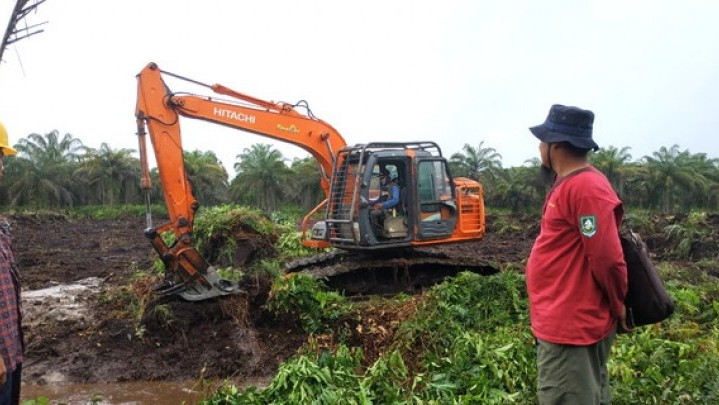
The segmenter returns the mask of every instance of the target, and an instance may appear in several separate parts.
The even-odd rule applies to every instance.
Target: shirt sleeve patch
[[[584,216],[580,217],[580,230],[583,235],[587,237],[593,237],[597,232],[597,225],[596,216],[592,215]]]

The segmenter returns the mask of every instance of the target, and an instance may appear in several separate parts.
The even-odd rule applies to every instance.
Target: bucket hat
[[[547,143],[567,142],[580,149],[592,149],[596,151],[599,147],[592,138],[592,132],[594,116],[593,112],[589,110],[585,110],[577,107],[555,104],[551,108],[547,117],[543,124],[529,128],[532,133],[541,141]]]

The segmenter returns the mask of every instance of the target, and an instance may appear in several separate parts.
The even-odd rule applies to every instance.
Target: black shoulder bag
[[[620,232],[620,237],[628,272],[628,292],[624,302],[627,312],[627,323],[629,327],[639,326],[661,322],[669,317],[674,311],[675,305],[665,288],[661,279],[649,256],[646,245],[638,234],[630,230]]]

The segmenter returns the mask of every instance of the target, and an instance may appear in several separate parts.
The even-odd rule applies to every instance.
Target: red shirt
[[[590,167],[573,173],[558,180],[546,198],[539,234],[531,250],[526,269],[526,279],[529,296],[531,325],[534,334],[537,338],[557,344],[586,345],[592,344],[606,337],[613,329],[624,308],[624,299],[627,289],[627,272],[618,232],[623,213],[623,206],[605,176],[595,168]]]

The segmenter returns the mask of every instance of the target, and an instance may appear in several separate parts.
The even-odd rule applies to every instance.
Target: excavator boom
[[[138,77],[138,95],[136,113],[139,128],[146,125],[149,129],[162,181],[171,180],[163,189],[174,197],[168,204],[181,211],[177,214],[191,215],[185,210],[190,206],[185,202],[192,198],[191,189],[183,184],[176,188],[169,184],[186,178],[185,174],[176,172],[183,162],[179,116],[203,120],[275,139],[295,145],[309,152],[318,162],[322,170],[321,187],[327,196],[329,186],[329,178],[337,151],[346,146],[345,140],[332,126],[311,114],[302,114],[296,110],[297,105],[269,102],[245,95],[218,84],[208,85],[160,70],[155,63],[151,63],[141,71]],[[204,96],[190,95],[176,95],[170,92],[162,77],[163,74],[186,80],[208,87],[218,94],[232,97],[228,100],[219,100]],[[148,171],[144,171],[143,184],[149,182]],[[141,154],[146,148],[141,144]],[[168,170],[163,170],[162,166],[167,166]]]
[[[335,152],[346,146],[344,139],[332,126],[311,115],[298,112],[295,105],[263,101],[217,84],[211,86],[187,79],[192,82],[212,89],[216,94],[230,97],[226,100],[194,95],[175,95],[170,91],[163,78],[163,73],[179,79],[186,79],[180,76],[160,70],[156,64],[150,63],[138,75],[136,114],[142,170],[141,186],[148,191],[151,187],[146,141],[149,132],[170,221],[154,228],[149,218],[145,234],[166,265],[168,275],[166,284],[160,288],[159,293],[179,293],[188,299],[198,300],[235,292],[236,287],[218,278],[213,269],[192,245],[192,235],[195,211],[200,207],[193,194],[187,173],[185,172],[180,121],[181,117],[198,119],[269,137],[296,145],[309,152],[319,163],[322,170],[321,186],[326,195],[329,189],[329,180]],[[168,247],[160,235],[168,231],[174,233],[175,243]],[[330,246],[327,242],[315,241],[310,244],[316,247]]]

